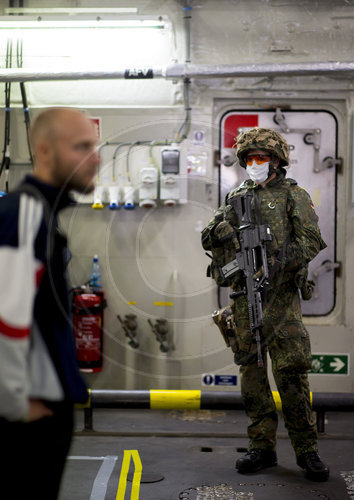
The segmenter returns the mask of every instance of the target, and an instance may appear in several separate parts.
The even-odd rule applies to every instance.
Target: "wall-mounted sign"
[[[312,370],[308,373],[315,374],[330,374],[349,375],[349,354],[312,354]]]

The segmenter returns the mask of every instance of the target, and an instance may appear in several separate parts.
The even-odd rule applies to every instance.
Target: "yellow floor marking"
[[[134,472],[132,484],[131,495],[131,500],[139,500],[139,493],[142,471],[142,463],[139,454],[137,450],[124,450],[124,455],[121,470],[116,500],[124,500],[126,488],[127,478],[131,457],[133,458],[134,466]]]
[[[134,463],[135,468],[132,485],[131,500],[139,500],[139,492],[142,473],[142,463],[139,454],[137,450],[132,450],[132,455]]]

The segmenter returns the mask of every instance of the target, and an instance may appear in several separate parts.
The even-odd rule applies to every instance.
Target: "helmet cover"
[[[246,168],[245,155],[252,150],[264,150],[270,152],[272,156],[278,157],[280,161],[279,166],[282,167],[289,165],[289,147],[287,142],[279,133],[272,129],[266,128],[255,127],[251,129],[239,134],[235,139],[234,147],[236,148],[236,154],[240,165],[244,168]]]

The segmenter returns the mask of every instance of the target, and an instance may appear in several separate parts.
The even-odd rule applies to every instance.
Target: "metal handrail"
[[[169,410],[184,409],[208,409],[231,410],[243,410],[244,406],[240,392],[228,391],[173,390],[89,390],[90,398],[86,405],[77,405],[85,410],[85,430],[93,430],[93,408],[137,409],[165,409]],[[354,393],[329,393],[319,392],[311,393],[312,409],[317,415],[317,429],[319,433],[325,433],[325,411],[347,412],[354,412]],[[281,400],[278,392],[274,391],[273,395],[278,412],[281,410]]]

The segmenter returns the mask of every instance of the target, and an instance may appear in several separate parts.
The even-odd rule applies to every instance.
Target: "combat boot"
[[[329,476],[329,468],[326,464],[322,462],[317,452],[311,451],[312,452],[303,453],[297,457],[297,465],[305,470],[305,476],[309,479],[316,481],[326,481]]]
[[[240,458],[236,462],[236,469],[241,473],[248,473],[255,472],[267,467],[277,466],[277,457],[274,451],[258,449],[250,449],[246,454],[246,455]]]

